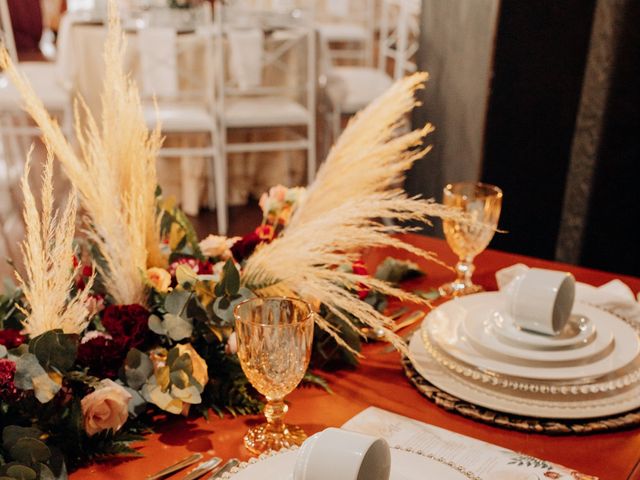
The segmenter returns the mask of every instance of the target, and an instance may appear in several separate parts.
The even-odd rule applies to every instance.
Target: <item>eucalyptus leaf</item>
[[[6,357],[8,352],[5,346],[0,344],[0,359],[4,358]]]
[[[6,473],[11,477],[16,480],[37,480],[37,472],[33,469],[27,466],[23,465],[19,465],[15,464],[17,465],[12,465],[7,468]]]
[[[165,301],[165,310],[169,313],[176,315],[181,315],[184,310],[186,310],[186,305],[192,295],[188,292],[180,290],[174,290],[166,296]]]
[[[41,462],[38,466],[39,474],[38,480],[56,480],[56,477],[46,464],[42,463]]]
[[[16,372],[14,378],[14,384],[19,388],[23,390],[34,390],[35,396],[41,403],[45,403],[51,400],[60,389],[61,385],[53,381],[44,369],[40,364],[37,357],[33,353],[28,353],[23,355],[16,360]]]
[[[148,326],[151,331],[159,335],[166,335],[166,330],[164,326],[161,318],[153,314],[149,316],[148,322]]]
[[[189,385],[189,378],[188,374],[181,370],[175,370],[177,371],[172,371],[170,375],[171,383],[177,387],[181,389],[186,389]]]
[[[9,450],[16,444],[19,439],[24,438],[32,438],[39,439],[42,433],[39,429],[32,427],[23,427],[15,425],[9,425],[4,428],[2,432],[2,440],[4,449]]]
[[[177,315],[171,314],[165,314],[163,321],[163,325],[167,335],[172,339],[176,341],[179,341],[184,339],[190,337],[193,331],[193,323],[191,319],[186,319]]]
[[[194,270],[187,265],[182,264],[177,267],[176,272],[176,277],[178,284],[183,285],[187,284],[189,285],[194,284],[198,280],[198,276]]]
[[[34,438],[24,437],[17,441],[10,450],[11,457],[20,463],[32,464],[40,462],[46,462],[51,457],[51,453],[48,447],[41,441]]]
[[[124,389],[132,396],[128,403],[128,412],[130,417],[134,418],[142,414],[146,410],[147,406],[147,402],[141,394],[136,390],[127,386],[124,386]]]
[[[50,330],[36,337],[29,342],[29,351],[36,355],[41,364],[46,368],[55,368],[63,372],[69,370],[73,365],[75,361],[77,353],[77,339],[69,335],[64,334],[62,330]]]
[[[228,259],[223,268],[223,275],[222,282],[224,286],[225,294],[229,296],[234,296],[237,294],[240,287],[240,276],[238,271],[232,259]]]
[[[148,355],[134,348],[129,351],[126,358],[124,368],[124,372],[127,385],[133,389],[137,390],[144,385],[153,372],[153,364]]]

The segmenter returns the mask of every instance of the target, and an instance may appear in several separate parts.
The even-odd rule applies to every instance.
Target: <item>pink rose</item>
[[[128,403],[132,397],[123,387],[108,379],[103,379],[94,392],[84,397],[81,401],[81,407],[84,420],[84,428],[88,436],[92,436],[101,431],[110,429],[115,432],[122,428],[128,417]]]

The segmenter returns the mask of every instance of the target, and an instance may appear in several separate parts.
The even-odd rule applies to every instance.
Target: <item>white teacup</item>
[[[384,439],[336,428],[329,428],[308,438],[299,449],[292,480],[388,480],[390,475],[391,459],[389,446]]]
[[[532,331],[549,335],[556,335],[562,330],[569,318],[573,307],[575,296],[575,279],[571,273],[537,268],[531,268],[514,279],[506,288],[508,313],[513,317],[515,323],[522,328]]]

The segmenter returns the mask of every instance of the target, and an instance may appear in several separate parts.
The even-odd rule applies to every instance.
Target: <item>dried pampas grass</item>
[[[93,276],[89,280],[85,289],[71,297],[71,291],[81,266],[74,267],[73,262],[77,198],[76,191],[71,192],[63,212],[53,211],[53,155],[49,150],[42,179],[41,207],[39,210],[29,184],[30,162],[31,151],[28,157],[22,182],[22,189],[24,197],[24,219],[26,230],[26,236],[21,246],[26,274],[24,279],[16,270],[16,277],[30,308],[25,310],[24,331],[33,338],[50,330],[61,329],[68,334],[80,334],[87,325],[89,311],[87,307]]]
[[[402,135],[397,134],[408,113],[418,104],[413,94],[427,81],[427,73],[418,73],[397,82],[389,91],[352,119],[319,171],[315,182],[309,187],[307,197],[295,212],[290,224],[279,238],[257,250],[248,260],[243,271],[244,284],[264,295],[293,293],[301,297],[319,301],[358,332],[350,318],[350,314],[372,328],[384,330],[386,339],[404,353],[408,353],[405,342],[389,329],[390,320],[353,294],[360,284],[377,291],[420,304],[427,303],[423,299],[371,277],[365,277],[341,270],[336,266],[353,263],[363,249],[369,247],[396,247],[432,261],[438,261],[434,254],[419,249],[394,235],[413,230],[401,224],[407,221],[429,222],[429,217],[463,218],[460,212],[424,199],[408,197],[405,191],[397,187],[412,164],[426,154],[430,147],[421,148],[423,138],[432,131],[431,125]],[[320,320],[320,324],[342,345],[347,346],[328,323]],[[400,224],[385,224],[383,218],[398,220]]]
[[[88,233],[103,259],[97,266],[106,287],[114,302],[119,304],[146,303],[144,273],[149,266],[160,266],[166,262],[160,251],[160,230],[155,195],[157,180],[155,161],[162,142],[159,126],[151,133],[147,129],[137,88],[123,70],[123,60],[126,47],[115,2],[111,0],[109,4],[109,27],[104,52],[105,70],[102,97],[102,120],[100,126],[84,102],[76,102],[76,133],[81,155],[76,154],[69,140],[65,138],[57,123],[48,113],[27,81],[13,64],[4,48],[0,53],[0,66],[15,84],[23,99],[26,111],[31,115],[42,131],[44,140],[52,149],[72,184],[79,191],[82,204],[88,215]]]

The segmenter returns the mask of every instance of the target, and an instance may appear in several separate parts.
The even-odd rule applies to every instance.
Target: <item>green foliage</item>
[[[9,425],[2,430],[2,456],[10,462],[0,466],[0,479],[19,480],[47,480],[66,479],[66,469],[54,453],[47,445],[44,440],[45,436],[39,429],[31,427],[23,427],[15,425]]]
[[[4,282],[4,293],[0,295],[0,329],[21,329],[24,318],[24,315],[17,306],[24,306],[23,292],[15,286],[11,280],[5,277]]]
[[[65,372],[71,368],[75,361],[77,353],[77,336],[64,334],[62,330],[50,330],[32,339],[29,343],[29,352],[35,355],[42,366],[48,370],[55,369],[61,372]]]
[[[354,368],[358,365],[358,361],[355,355],[338,344],[328,333],[316,326],[314,332],[314,338],[311,365],[312,368],[331,370],[343,368]],[[330,313],[322,311],[325,320],[337,328],[339,334],[350,347],[359,352],[361,349],[361,338],[355,331],[340,318]]]
[[[378,267],[375,274],[375,278],[386,281],[393,284],[398,284],[404,281],[424,275],[416,263],[408,261],[396,259],[392,257],[387,257]]]

